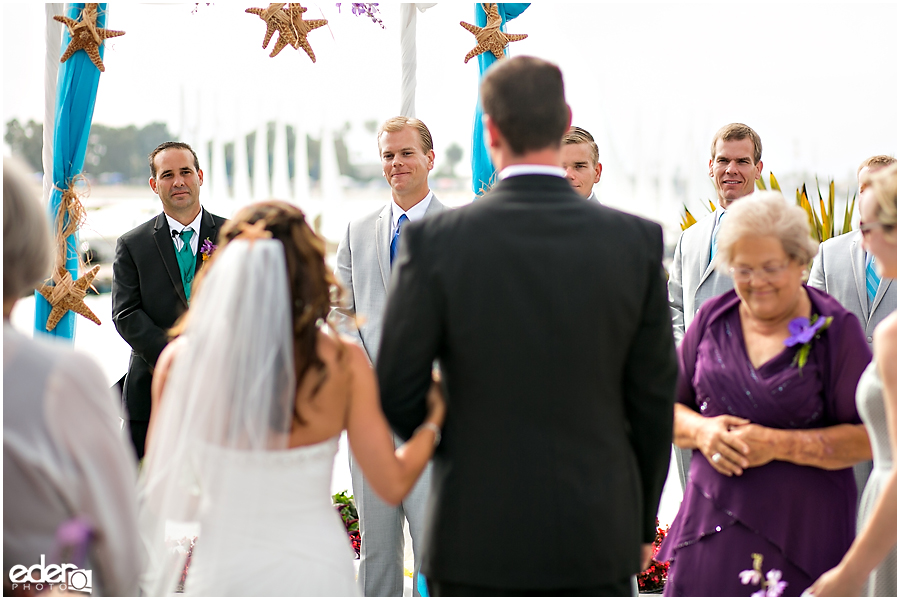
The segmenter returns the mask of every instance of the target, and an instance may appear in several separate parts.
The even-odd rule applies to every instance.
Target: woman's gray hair
[[[28,167],[16,159],[4,156],[3,163],[3,294],[4,302],[17,299],[36,286],[49,275],[52,266],[53,252],[48,219],[40,200],[40,189],[27,179]]]
[[[787,256],[801,264],[808,265],[817,252],[818,244],[811,238],[809,220],[806,212],[798,206],[789,204],[780,192],[772,191],[761,191],[734,202],[728,210],[727,215],[721,222],[717,238],[717,252],[714,260],[716,269],[726,273],[732,265],[735,245],[737,241],[746,237],[756,237],[771,236],[779,239]]]

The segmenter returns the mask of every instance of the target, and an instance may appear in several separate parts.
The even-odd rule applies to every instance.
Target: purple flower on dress
[[[803,317],[799,317],[793,320],[788,324],[788,328],[791,335],[784,341],[784,345],[788,347],[792,347],[798,344],[804,344],[809,343],[826,322],[826,317],[823,316],[812,322]]]
[[[822,331],[828,328],[833,320],[831,316],[826,317],[822,316],[813,315],[809,320],[803,317],[799,317],[789,322],[788,327],[790,335],[784,342],[785,347],[790,347],[799,346],[791,365],[797,365],[801,376],[802,376],[802,369],[805,365],[808,359],[813,340],[818,338]]]

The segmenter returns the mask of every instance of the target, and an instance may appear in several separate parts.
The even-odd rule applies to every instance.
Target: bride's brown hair
[[[280,240],[284,248],[291,299],[294,359],[297,389],[311,371],[317,377],[310,396],[315,396],[327,378],[327,367],[317,351],[317,334],[323,323],[332,328],[327,318],[332,306],[332,299],[339,297],[340,287],[325,261],[325,242],[309,226],[302,211],[295,206],[283,201],[271,200],[251,204],[240,209],[223,225],[218,238],[219,245],[223,247],[242,234],[247,226],[264,221],[264,230],[271,233],[272,238]],[[301,425],[306,423],[295,409],[294,417]],[[343,345],[338,342],[338,360],[343,357]],[[172,331],[177,334],[183,330],[184,321]],[[202,271],[195,286],[202,286]],[[215,260],[214,254],[207,268],[212,267]]]

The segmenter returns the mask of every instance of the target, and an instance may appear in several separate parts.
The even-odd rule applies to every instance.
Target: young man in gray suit
[[[717,131],[712,141],[709,174],[717,193],[718,205],[716,211],[705,217],[683,232],[677,243],[668,283],[669,298],[675,342],[679,343],[697,311],[706,300],[731,290],[733,286],[732,278],[713,270],[712,259],[716,250],[716,240],[720,222],[724,218],[731,203],[752,193],[755,188],[755,181],[761,177],[763,166],[761,159],[762,147],[760,137],[752,128],[740,123],[731,123]],[[692,451],[673,447],[681,486],[684,491]]]
[[[831,295],[858,318],[871,348],[875,326],[897,308],[896,282],[892,279],[879,277],[869,255],[862,248],[863,231],[856,230],[825,241],[821,243],[811,269],[808,285],[819,289]],[[894,164],[897,159],[884,155],[876,155],[865,160],[858,168],[859,196],[867,185],[861,181],[864,174]],[[872,461],[865,461],[854,466],[859,498],[872,469]]]
[[[352,338],[365,350],[371,362],[376,363],[382,332],[382,319],[392,267],[404,225],[445,210],[443,206],[429,189],[428,176],[434,165],[435,156],[431,135],[425,124],[417,119],[399,116],[387,120],[381,127],[377,137],[384,175],[391,188],[392,201],[376,212],[349,223],[345,234],[338,247],[336,275],[347,295],[341,307],[335,310],[339,330]],[[426,468],[415,487],[398,507],[389,506],[376,496],[351,455],[351,473],[354,497],[360,517],[361,553],[359,580],[365,596],[403,596],[404,558],[403,519],[408,521],[415,559],[413,593],[419,595],[417,588],[426,500],[431,478],[431,464]],[[398,447],[403,441],[395,437]]]

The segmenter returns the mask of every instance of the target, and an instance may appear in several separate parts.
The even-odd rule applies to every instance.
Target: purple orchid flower
[[[766,596],[771,597],[780,597],[787,586],[787,582],[781,580],[782,572],[776,569],[772,569],[766,573],[766,578],[767,582],[766,589]]]
[[[739,576],[743,585],[753,584],[754,585],[758,585],[761,579],[759,571],[754,570],[750,569],[751,570],[745,570],[740,572]]]
[[[202,260],[204,261],[208,260],[211,256],[217,249],[217,245],[213,244],[209,238],[206,238],[203,242],[200,248],[200,252],[202,256]]]
[[[792,347],[796,345],[809,343],[826,322],[826,317],[821,316],[813,323],[809,323],[809,320],[804,317],[799,317],[793,320],[788,324],[788,328],[791,335],[784,341],[784,345],[788,347]]]

